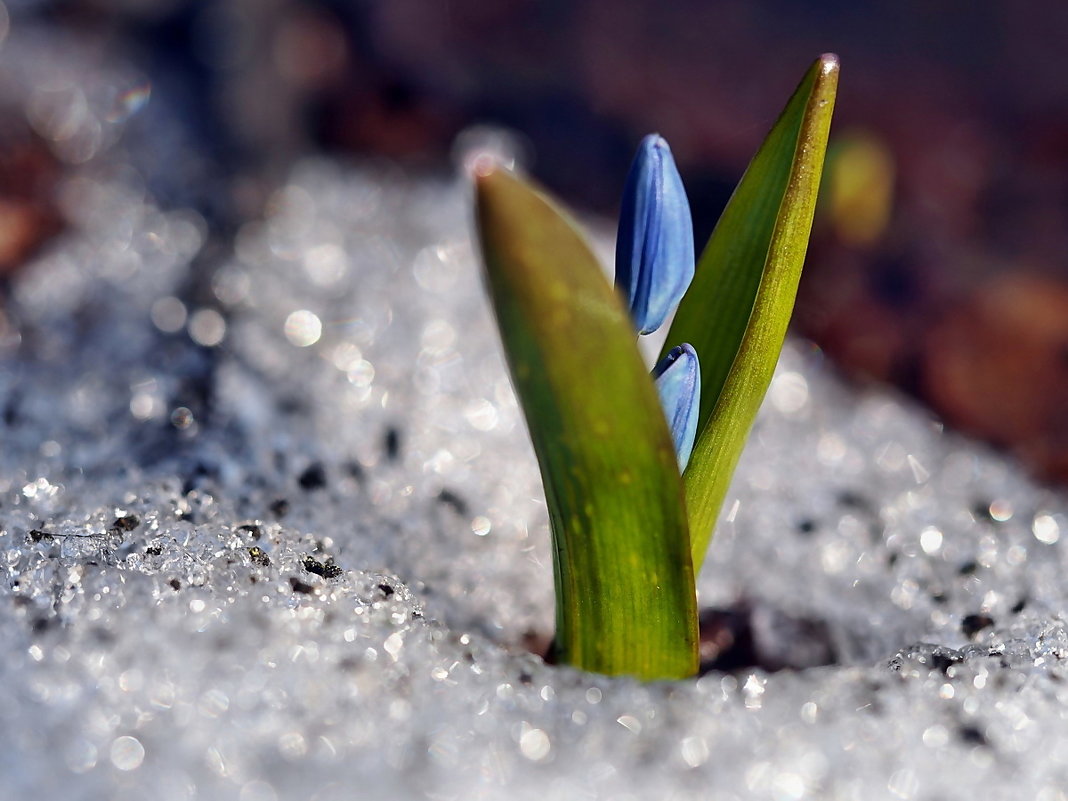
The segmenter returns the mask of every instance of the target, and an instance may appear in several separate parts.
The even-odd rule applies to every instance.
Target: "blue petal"
[[[643,139],[629,172],[622,202],[616,252],[616,285],[625,293],[636,327],[642,335],[656,330],[679,301],[693,278],[695,265],[693,228],[689,205],[681,179],[666,141],[653,133]]]
[[[656,366],[652,374],[656,384],[662,406],[674,441],[680,472],[684,470],[689,460],[696,438],[700,401],[700,371],[698,357],[692,346],[685,344],[672,349]]]

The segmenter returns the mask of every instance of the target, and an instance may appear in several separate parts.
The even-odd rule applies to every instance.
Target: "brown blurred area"
[[[42,141],[33,134],[14,109],[3,110],[0,106],[0,276],[17,268],[33,255],[44,243],[63,226],[55,203],[55,189],[60,170],[59,165]]]
[[[574,205],[614,216],[632,149],[640,136],[655,129],[669,139],[690,193],[699,241],[706,238],[745,165],[808,64],[822,51],[838,52],[843,71],[825,183],[795,318],[795,330],[813,340],[852,376],[894,383],[929,404],[950,423],[1013,452],[1045,479],[1068,480],[1068,222],[1068,4],[1049,0],[1022,5],[996,0],[969,3],[748,0],[387,0],[221,0],[208,4],[178,0],[83,1],[50,6],[57,24],[84,31],[137,60],[152,77],[157,105],[177,85],[183,119],[196,120],[202,149],[230,179],[231,204],[237,216],[255,213],[263,193],[294,159],[305,153],[381,154],[421,168],[449,168],[456,134],[474,124],[500,125],[519,131],[529,146],[531,171]]]

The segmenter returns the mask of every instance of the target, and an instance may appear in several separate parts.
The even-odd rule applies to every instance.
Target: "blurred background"
[[[80,213],[70,175],[120,173],[166,208],[195,208],[210,232],[202,268],[209,273],[243,221],[261,217],[293,161],[318,153],[335,160],[382,158],[415,173],[452,175],[461,143],[502,127],[533,173],[578,209],[613,217],[634,145],[654,129],[670,140],[692,201],[699,244],[707,237],[742,170],[807,66],[822,51],[838,52],[844,65],[824,188],[794,326],[855,379],[885,381],[923,400],[950,424],[1013,452],[1044,480],[1068,482],[1068,80],[1068,4],[1044,0],[1022,6],[999,0],[962,4],[913,0],[803,3],[780,0],[213,0],[8,0],[0,5],[0,276],[21,269]],[[0,350],[12,322],[0,314]]]

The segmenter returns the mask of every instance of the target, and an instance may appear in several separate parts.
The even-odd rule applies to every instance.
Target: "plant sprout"
[[[553,535],[556,618],[555,659],[590,671],[652,679],[681,678],[698,672],[698,625],[695,583],[733,472],[781,351],[807,247],[837,86],[838,58],[825,54],[812,65],[748,167],[695,266],[692,225],[684,188],[666,142],[655,134],[643,140],[627,180],[617,242],[616,289],[610,285],[576,225],[545,192],[502,168],[485,168],[476,175],[477,217],[488,287],[514,383],[539,462]],[[678,304],[659,362],[650,376],[636,346],[636,336],[658,329]]]

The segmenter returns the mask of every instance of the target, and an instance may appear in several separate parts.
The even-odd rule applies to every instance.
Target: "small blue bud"
[[[700,404],[700,369],[697,354],[691,345],[685,344],[674,348],[657,364],[652,373],[675,446],[680,472],[684,470],[689,460],[695,442]]]
[[[615,284],[626,294],[632,317],[640,334],[651,333],[660,327],[671,310],[681,299],[694,275],[695,261],[692,219],[686,194],[668,145],[662,137],[653,133],[643,139],[630,169],[622,202],[617,240]]]

